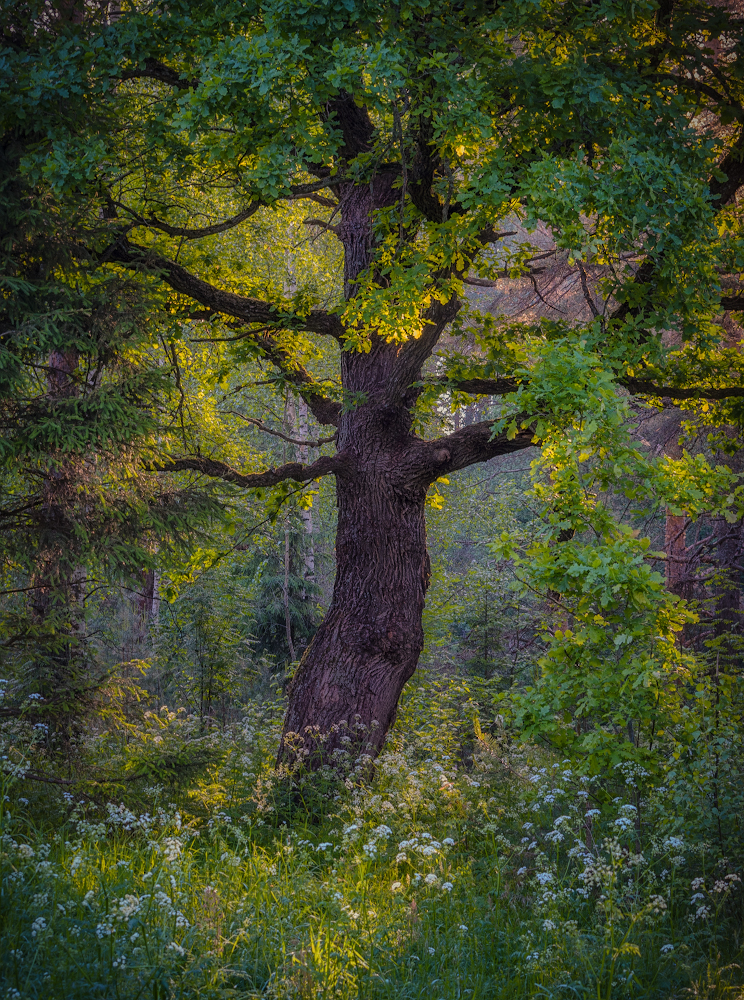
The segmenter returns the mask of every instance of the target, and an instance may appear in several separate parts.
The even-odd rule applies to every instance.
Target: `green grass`
[[[742,997],[742,894],[735,857],[724,860],[700,832],[701,815],[675,815],[666,790],[619,785],[614,800],[599,808],[600,785],[577,778],[571,766],[530,748],[474,749],[468,691],[423,679],[407,698],[396,729],[371,778],[364,762],[349,761],[345,783],[326,779],[321,791],[272,775],[277,719],[248,722],[218,736],[223,756],[199,784],[169,795],[153,787],[120,806],[79,794],[70,802],[52,786],[29,794],[29,781],[7,782],[9,799],[3,815],[0,998],[162,998],[221,997],[517,1000],[530,997],[645,998]],[[636,824],[636,801],[643,811],[640,832]],[[26,806],[18,797],[36,794]]]

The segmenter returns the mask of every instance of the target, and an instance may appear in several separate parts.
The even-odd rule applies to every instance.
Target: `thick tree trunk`
[[[302,660],[293,684],[284,732],[304,734],[309,725],[325,735],[345,721],[360,744],[370,743],[372,753],[377,753],[392,722],[402,688],[414,672],[423,644],[422,614],[429,575],[424,509],[427,483],[415,474],[415,440],[408,434],[405,411],[382,414],[366,405],[341,419],[340,448],[351,456],[351,474],[337,477],[338,525],[336,540],[336,577],[331,607]],[[375,359],[364,354],[347,360],[374,377]],[[380,347],[378,355],[392,354],[391,348]],[[337,746],[343,730],[330,742]],[[382,356],[377,367],[385,368]]]
[[[532,442],[532,432],[521,431],[511,439],[493,440],[490,423],[473,424],[439,441],[423,441],[412,433],[412,413],[423,366],[446,323],[457,315],[456,301],[430,312],[424,330],[404,344],[388,343],[372,334],[369,352],[341,351],[341,374],[346,403],[338,419],[338,457],[342,469],[336,474],[338,513],[335,584],[330,609],[300,663],[292,684],[279,761],[289,758],[298,742],[314,766],[330,760],[333,750],[347,745],[343,738],[351,735],[356,751],[378,753],[393,721],[401,691],[414,672],[423,646],[422,613],[430,572],[424,513],[427,488],[441,475],[505,452],[522,449]],[[355,297],[358,277],[373,260],[373,211],[396,203],[399,196],[393,185],[396,174],[381,171],[366,185],[338,184],[341,217],[338,232],[345,251],[344,283],[346,299]],[[362,151],[372,126],[350,98],[331,109],[339,119],[350,150]],[[315,736],[324,738],[322,752],[312,755]]]
[[[424,512],[427,488],[441,475],[491,457],[528,447],[533,435],[528,431],[492,440],[489,423],[471,425],[446,438],[424,442],[411,433],[411,397],[396,405],[385,405],[385,391],[398,361],[399,345],[377,342],[368,354],[344,354],[341,361],[345,388],[357,394],[366,385],[366,402],[341,416],[339,423],[339,452],[344,470],[337,475],[338,524],[336,542],[336,577],[330,609],[301,661],[292,684],[283,739],[292,746],[297,741],[288,734],[299,734],[305,749],[313,751],[313,734],[324,737],[323,751],[311,760],[316,764],[328,759],[345,735],[351,735],[359,750],[377,754],[393,721],[401,691],[414,672],[423,646],[422,612],[430,574]],[[280,760],[288,756],[284,742]]]

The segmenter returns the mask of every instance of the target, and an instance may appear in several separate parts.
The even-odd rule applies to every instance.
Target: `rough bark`
[[[423,646],[422,610],[430,576],[424,512],[427,488],[438,476],[480,460],[529,446],[533,436],[526,431],[510,442],[503,436],[490,442],[491,424],[471,425],[440,441],[422,442],[410,434],[408,410],[402,406],[394,414],[366,406],[342,418],[340,431],[349,460],[349,472],[337,477],[338,523],[336,542],[336,576],[331,607],[302,660],[293,682],[284,734],[297,733],[306,738],[308,729],[324,736],[345,722],[358,743],[377,753],[393,720],[401,691],[414,672]],[[392,350],[380,348],[375,359],[363,354],[349,360],[356,366],[365,366],[372,381]],[[347,732],[343,727],[326,741],[322,760]]]
[[[313,734],[324,739],[323,750],[310,760],[317,765],[343,746],[342,737],[349,734],[358,748],[377,754],[393,721],[401,691],[414,672],[423,646],[422,612],[430,575],[424,511],[427,488],[441,475],[500,454],[530,446],[532,433],[525,430],[509,441],[504,434],[492,440],[492,423],[472,424],[447,437],[426,442],[412,434],[412,413],[423,366],[446,322],[456,314],[457,302],[434,310],[421,337],[404,345],[390,344],[373,335],[369,353],[341,352],[343,395],[353,402],[338,419],[338,449],[345,459],[336,474],[338,513],[335,584],[330,609],[302,658],[291,687],[280,760],[286,757],[298,733],[303,749],[313,754]],[[372,213],[397,198],[389,177],[384,173],[365,186],[339,185],[342,219],[338,228],[345,252],[345,288],[347,297],[353,297],[358,275],[370,265],[373,251]],[[365,141],[366,130],[356,111],[348,110],[350,122],[345,146],[353,150]],[[334,109],[343,127],[343,113]]]

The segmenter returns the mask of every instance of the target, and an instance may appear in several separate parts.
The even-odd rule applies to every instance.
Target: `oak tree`
[[[262,470],[236,469],[210,449],[162,456],[152,474],[196,473],[249,489],[335,477],[338,502],[335,584],[330,608],[295,673],[284,732],[328,731],[344,720],[364,726],[373,749],[380,748],[423,646],[421,618],[429,577],[425,519],[426,492],[440,477],[499,455],[586,432],[594,455],[604,462],[602,413],[626,392],[727,406],[744,395],[744,386],[716,336],[715,316],[742,305],[735,277],[742,263],[734,196],[744,178],[740,24],[722,8],[698,2],[420,0],[227,2],[79,4],[80,17],[66,20],[41,54],[14,44],[12,17],[5,34],[18,92],[60,112],[23,161],[26,174],[56,192],[85,191],[99,214],[83,254],[100,270],[126,271],[167,294],[168,309],[196,338],[230,340],[236,364],[261,366],[279,394],[296,393],[335,443],[333,454]],[[583,300],[583,313],[570,322],[504,322],[478,307],[471,293],[526,281],[541,295],[538,278],[555,265],[572,272]],[[321,290],[286,283],[286,250],[267,241],[257,248],[251,227],[285,212],[316,241],[335,273]],[[489,417],[427,437],[427,416],[477,396],[495,401]],[[581,518],[581,500],[563,482],[547,522],[554,543],[571,538]],[[97,113],[90,123],[68,122],[63,114],[66,94],[80,93]],[[722,295],[721,274],[735,278]]]

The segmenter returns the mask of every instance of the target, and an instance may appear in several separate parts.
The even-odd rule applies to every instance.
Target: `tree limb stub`
[[[346,463],[342,455],[323,456],[310,465],[305,466],[300,463],[290,463],[258,473],[244,475],[222,462],[198,456],[178,459],[154,466],[152,470],[161,472],[182,471],[195,471],[213,478],[218,478],[244,488],[272,487],[283,481],[307,482],[331,474],[342,474],[346,469]]]
[[[422,443],[421,460],[429,466],[428,481],[433,482],[439,477],[480,462],[485,462],[496,456],[516,452],[537,445],[534,436],[534,431],[532,427],[518,429],[515,435],[510,437],[506,430],[494,436],[493,429],[496,421],[490,420],[466,426],[447,436]],[[524,419],[524,415],[517,415],[517,420]]]

